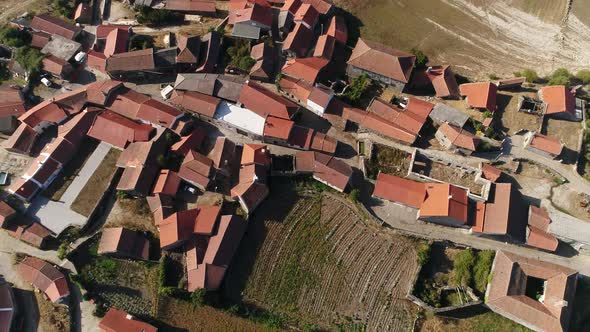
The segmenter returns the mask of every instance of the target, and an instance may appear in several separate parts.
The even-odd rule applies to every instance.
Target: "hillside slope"
[[[364,38],[375,40],[403,50],[408,50],[414,47],[423,50],[434,62],[454,64],[460,73],[482,78],[490,74],[509,75],[514,71],[525,67],[536,68],[542,75],[560,67],[566,67],[573,71],[590,66],[590,2],[583,0],[335,0],[338,5],[348,10],[362,21],[361,34]]]

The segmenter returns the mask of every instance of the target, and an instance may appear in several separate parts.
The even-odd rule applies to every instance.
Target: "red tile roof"
[[[294,22],[299,23],[304,23],[309,27],[313,29],[319,18],[319,12],[311,4],[305,3],[300,5],[294,16]]]
[[[318,38],[315,49],[313,55],[315,57],[321,57],[327,59],[331,59],[334,51],[336,40],[335,38],[327,34],[324,34]]]
[[[494,112],[497,108],[496,100],[497,96],[497,86],[490,82],[483,82],[479,83],[468,83],[460,85],[460,94],[466,97],[467,102],[470,107],[484,109]]]
[[[47,33],[38,31],[40,32],[33,32],[31,33],[32,37],[31,43],[31,47],[41,49],[50,41],[51,37],[51,35]]]
[[[338,143],[336,139],[325,134],[320,132],[315,132],[312,139],[310,148],[313,150],[324,153],[333,155],[336,151]]]
[[[456,80],[454,73],[449,65],[445,65],[443,66],[437,66],[429,67],[426,71],[426,75],[432,84],[436,92],[436,96],[442,98],[450,97],[452,98],[456,98],[460,97],[459,87]]]
[[[295,170],[298,172],[306,172],[310,173],[313,172],[314,168],[315,158],[315,152],[311,151],[297,151],[295,155]]]
[[[220,99],[216,97],[203,94],[198,92],[186,91],[178,91],[174,90],[172,97],[169,101],[173,104],[187,111],[192,113],[204,115],[208,117],[213,118],[216,110],[220,102]]]
[[[275,117],[269,115],[266,119],[264,127],[264,134],[263,132],[264,137],[279,138],[277,139],[288,140],[294,125],[293,121]]]
[[[288,50],[294,53],[298,57],[304,57],[309,49],[311,45],[313,38],[313,32],[302,24],[297,22],[294,29],[289,33],[284,41],[283,46],[283,50]]]
[[[503,235],[509,234],[511,230],[510,223],[515,221],[510,220],[510,211],[512,202],[511,197],[511,183],[498,183],[494,185],[485,209],[485,218],[484,222],[483,233]]]
[[[225,169],[229,168],[233,164],[237,157],[235,154],[235,144],[230,140],[225,137],[218,137],[213,148],[208,156],[213,162],[215,168],[220,169]]]
[[[381,117],[374,113],[366,112],[362,110],[354,108],[347,107],[343,109],[342,119],[355,122],[382,135],[407,144],[413,144],[417,138],[416,134],[410,132],[404,128]]]
[[[497,180],[501,177],[502,173],[503,172],[491,165],[486,163],[482,163],[481,166],[482,176],[486,179],[492,182],[497,182]]]
[[[557,238],[551,234],[547,232],[530,225],[527,225],[527,231],[526,244],[531,246],[552,252],[554,252],[558,249],[559,242]]]
[[[439,131],[450,141],[452,145],[465,149],[472,151],[476,150],[481,140],[476,136],[470,133],[464,129],[449,124],[446,122],[439,127]]]
[[[198,212],[196,217],[194,226],[193,231],[194,234],[207,235],[212,235],[216,225],[217,225],[217,221],[220,215],[221,210],[221,206],[197,206]]]
[[[543,151],[555,156],[559,156],[561,154],[564,145],[560,141],[555,138],[541,134],[535,133],[532,138],[530,142],[530,146]]]
[[[65,38],[70,39],[74,39],[81,30],[82,32],[82,28],[69,23],[64,21],[60,19],[46,14],[34,16],[30,26],[34,30],[41,31],[45,32],[49,34],[56,34]]]
[[[86,63],[89,67],[99,70],[101,72],[106,73],[106,58],[107,58],[103,53],[95,51],[96,50],[89,50],[87,54],[87,58]]]
[[[413,97],[408,97],[408,102],[405,110],[410,112],[419,117],[426,119],[429,115],[435,106],[435,105],[429,102]]]
[[[155,131],[155,129],[149,125],[138,123],[115,113],[109,111],[105,111],[97,116],[88,133],[88,136],[108,143],[120,148],[124,148],[129,143],[139,141],[148,141]]]
[[[9,151],[18,153],[29,154],[31,151],[36,140],[38,136],[37,132],[25,123],[21,123],[19,127],[15,131],[3,144],[4,148]]]
[[[36,288],[44,292],[47,297],[53,302],[57,302],[61,299],[68,296],[70,293],[67,281],[64,275],[52,265],[36,257],[27,257],[18,265],[17,269],[22,278],[28,283],[32,284]]]
[[[285,119],[290,119],[295,113],[298,110],[299,106],[288,99],[271,91],[259,84],[249,80],[246,84],[243,85],[238,101],[246,108],[265,118],[269,115]]]
[[[291,13],[293,15],[295,15],[297,11],[302,4],[302,1],[300,0],[286,0],[282,8],[281,6],[281,11],[287,11]]]
[[[150,100],[151,98],[132,89],[131,89],[125,87],[119,90],[108,100],[105,106],[112,111],[126,117],[134,120],[138,119],[138,114],[142,104]]]
[[[306,81],[311,84],[315,83],[318,78],[319,74],[324,67],[329,63],[328,59],[313,57],[308,58],[301,58],[288,60],[282,68],[282,71],[284,74],[297,79],[302,79]]]
[[[116,189],[120,191],[130,192],[131,194],[139,196],[147,196],[152,188],[154,180],[158,173],[158,168],[155,166],[150,164],[143,167],[128,167],[124,169]]]
[[[426,185],[423,183],[409,180],[399,177],[382,173],[379,173],[375,185],[373,196],[375,196],[386,199],[390,201],[396,202],[415,208],[420,208],[426,196]]]
[[[507,317],[518,321],[535,330],[542,331],[548,331],[563,332],[567,331],[573,309],[578,275],[577,271],[565,267],[531,258],[526,258],[509,252],[497,251],[491,273],[491,280],[488,288],[486,305],[496,312]],[[543,280],[543,301],[531,298],[527,293],[528,282],[532,277]]]
[[[161,170],[159,174],[151,194],[161,194],[166,195],[175,196],[179,189],[181,178],[177,175],[179,173],[165,169]]]
[[[172,128],[180,117],[183,116],[183,113],[177,109],[167,104],[161,102],[154,99],[149,99],[140,105],[137,114],[137,119],[150,123],[154,125],[161,126],[168,128]]]
[[[116,254],[124,257],[128,257],[145,260],[149,259],[149,241],[141,233],[121,227],[117,227],[115,228],[105,228],[102,233],[98,248],[98,254]]]
[[[230,215],[225,215],[220,218],[219,227],[216,234],[211,237],[205,254],[204,263],[227,267],[230,263],[239,246],[241,239],[247,228],[247,222],[238,216]]]
[[[320,14],[325,15],[332,9],[333,5],[329,2],[325,0],[303,0],[301,1],[305,4],[311,4]]]
[[[106,67],[106,71],[110,73],[121,71],[130,71],[153,70],[156,68],[154,60],[154,51],[152,47],[147,49],[115,54],[107,59]]]
[[[255,164],[259,164],[267,167],[270,166],[271,160],[270,151],[266,145],[260,144],[244,144],[241,160],[241,165],[246,165],[254,163]]]
[[[179,170],[178,175],[181,179],[193,185],[200,187],[201,189],[205,189],[208,187],[213,170],[213,161],[197,152],[191,150],[186,156]]]
[[[450,184],[436,183],[428,183],[426,186],[426,197],[420,208],[419,215],[421,217],[449,217],[465,224],[467,223],[467,203],[468,205],[467,191],[463,189]]]
[[[301,149],[309,150],[313,138],[314,130],[309,128],[296,125],[294,125],[291,131],[290,137],[287,142],[289,146],[297,147]]]
[[[62,59],[56,57],[52,55],[43,58],[42,62],[43,70],[56,76],[60,77],[68,74],[68,72],[71,67],[69,63]]]
[[[327,183],[331,186],[336,188],[341,191],[345,190],[352,175],[352,168],[347,164],[341,160],[335,158],[335,157],[320,153],[314,151],[314,177],[322,181]]]
[[[3,83],[0,87],[0,117],[16,116],[17,117],[24,113],[26,111],[23,98],[20,89],[13,88]]]
[[[293,96],[298,99],[302,102],[306,102],[313,88],[313,86],[309,83],[300,79],[296,79],[288,76],[283,76],[279,82],[279,86],[281,90]]]
[[[130,28],[127,29],[117,28],[111,30],[108,34],[106,38],[105,46],[104,51],[104,55],[107,57],[117,54],[127,52],[127,44],[129,40]]]
[[[99,328],[104,332],[157,332],[157,328],[147,323],[138,320],[134,318],[125,312],[121,310],[111,307],[104,317],[103,317],[99,323]]]
[[[4,201],[0,201],[0,228],[9,220],[14,216],[15,216],[16,212],[12,207],[5,202]]]
[[[414,55],[390,48],[378,43],[363,40],[359,39],[348,62],[352,66],[366,70],[404,83],[408,83],[416,58]],[[391,64],[387,66],[383,66],[384,63]]]
[[[261,25],[269,27],[272,25],[272,8],[258,4],[259,3],[254,3],[254,4],[246,8],[233,11],[230,11],[229,20],[228,24],[232,24],[248,22],[255,22]]]
[[[346,22],[342,16],[333,16],[330,22],[330,24],[326,33],[328,35],[334,37],[336,41],[342,44],[346,44],[348,40],[348,32]]]
[[[220,287],[224,277],[227,267],[224,267],[210,264],[202,263],[204,264],[199,264],[197,268],[191,270],[187,270],[187,288],[190,293],[198,289],[205,289],[209,291],[215,291]]]
[[[168,217],[159,225],[160,241],[160,247],[163,249],[170,249],[179,245],[190,238],[193,232],[196,218],[198,214],[198,209],[193,209],[175,212]]]
[[[575,94],[570,91],[566,86],[548,86],[542,87],[539,91],[539,95],[542,100],[547,104],[546,114],[550,114],[569,113],[575,116]]]
[[[421,129],[426,121],[426,117],[422,117],[422,115],[408,110],[403,110],[379,98],[374,98],[368,109],[368,111],[400,127],[413,134],[418,135]]]

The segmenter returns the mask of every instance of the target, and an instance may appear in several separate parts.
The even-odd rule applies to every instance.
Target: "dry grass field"
[[[250,221],[251,224],[226,278],[225,287],[230,296],[240,297],[247,303],[285,316],[288,322],[303,327],[313,326],[332,330],[338,326],[346,328],[365,328],[369,331],[406,331],[411,330],[417,308],[405,299],[413,275],[416,269],[416,242],[407,238],[385,234],[365,223],[360,215],[346,203],[327,194],[312,192],[301,197],[291,194],[283,194],[269,197]],[[240,290],[241,282],[245,286]]]
[[[461,73],[482,79],[491,74],[510,76],[515,71],[524,67],[536,68],[542,75],[560,67],[568,67],[574,72],[590,64],[590,52],[585,51],[590,45],[590,2],[574,0],[571,11],[568,6],[568,0],[505,0],[495,1],[473,0],[451,0],[443,1],[421,0],[335,0],[338,5],[348,10],[361,20],[361,36],[404,50],[421,49],[436,63],[451,63]]]

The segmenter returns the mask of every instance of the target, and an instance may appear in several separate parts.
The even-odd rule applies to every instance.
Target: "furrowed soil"
[[[587,67],[590,62],[590,52],[586,51],[590,45],[590,2],[583,0],[502,0],[496,1],[474,0],[443,0],[439,1],[425,0],[335,0],[336,4],[346,9],[360,19],[360,32],[363,38],[374,40],[402,50],[419,49],[429,56],[433,63],[451,63],[460,73],[482,79],[491,74],[510,77],[514,71],[524,68],[533,68],[543,75],[562,66],[574,71]]]
[[[351,325],[371,331],[411,331],[417,307],[405,299],[412,278],[416,270],[416,242],[406,238],[382,233],[364,222],[360,214],[338,195],[314,192],[296,194],[283,187],[280,195],[270,196],[250,220],[250,225],[225,280],[226,295],[283,316],[290,323],[303,328],[312,326],[328,330]]]

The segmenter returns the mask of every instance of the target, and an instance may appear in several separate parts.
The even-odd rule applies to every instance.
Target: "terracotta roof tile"
[[[243,104],[244,107],[265,118],[269,115],[285,119],[290,119],[295,113],[298,110],[299,106],[290,100],[271,91],[259,84],[249,80],[248,83],[243,85],[239,98],[239,102]]]
[[[459,87],[456,80],[454,73],[449,65],[445,65],[443,66],[436,66],[430,67],[426,70],[426,74],[433,86],[436,92],[436,96],[442,98],[450,97],[452,98],[456,98],[460,97]]]
[[[34,30],[41,31],[45,32],[49,34],[56,34],[65,38],[70,39],[74,39],[81,30],[83,29],[60,19],[46,14],[34,16],[30,27]]]
[[[464,129],[449,124],[446,122],[439,127],[439,131],[445,135],[452,145],[472,151],[476,150],[481,140],[476,136],[470,133]]]
[[[294,29],[289,33],[284,41],[283,46],[283,50],[288,50],[294,53],[298,57],[304,57],[309,49],[311,45],[313,38],[313,32],[302,24],[297,22]]]
[[[52,302],[56,302],[70,294],[67,282],[65,276],[58,270],[50,264],[36,257],[27,257],[18,265],[17,269],[19,273],[24,280],[45,293]]]
[[[268,116],[266,119],[264,129],[264,136],[267,137],[278,138],[284,140],[288,140],[294,125],[294,122],[289,120],[284,119],[271,116]]]
[[[359,39],[348,62],[351,65],[404,83],[408,83],[416,58],[414,55],[396,50],[377,43]],[[391,63],[391,66],[383,66],[383,63]]]
[[[180,184],[180,178],[177,172],[170,171],[165,169],[160,171],[152,192],[154,194],[162,194],[166,195],[175,196],[178,191]]]
[[[102,331],[107,332],[156,332],[157,328],[149,324],[136,319],[132,317],[125,312],[121,310],[111,307],[104,317],[103,317],[99,323],[99,327]]]
[[[546,114],[550,114],[569,113],[575,116],[575,94],[570,91],[566,86],[548,86],[542,87],[539,91],[539,95],[542,100],[547,104]]]
[[[336,41],[342,44],[346,44],[348,40],[348,32],[346,22],[342,16],[333,16],[330,22],[330,24],[326,33],[331,36],[335,38]]]
[[[169,101],[173,104],[187,111],[192,113],[204,115],[211,118],[213,117],[218,106],[220,102],[220,99],[216,97],[207,95],[201,93],[189,91],[174,91],[172,97]]]
[[[297,79],[302,79],[312,84],[316,82],[320,73],[325,66],[329,63],[328,59],[313,57],[308,58],[301,58],[288,60],[283,67],[282,71],[284,74]]]
[[[415,208],[420,208],[426,196],[426,187],[424,183],[409,180],[399,177],[382,173],[379,173],[375,185],[373,196],[375,196],[386,199],[390,201],[396,202]]]
[[[426,186],[426,197],[420,208],[419,215],[421,217],[449,217],[465,224],[467,223],[467,206],[468,202],[466,190],[450,184],[432,183],[428,183]]]
[[[529,145],[535,148],[549,153],[555,156],[559,156],[561,154],[564,145],[560,141],[555,138],[541,134],[535,133]]]
[[[483,82],[479,83],[468,83],[459,85],[461,95],[466,97],[466,101],[470,107],[484,109],[494,112],[497,108],[496,100],[497,96],[497,86],[490,82]]]
[[[260,144],[244,144],[241,160],[241,165],[245,165],[253,163],[262,165],[268,167],[271,161],[270,151],[266,145]]]

